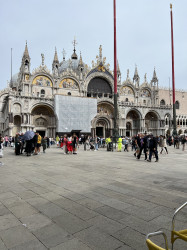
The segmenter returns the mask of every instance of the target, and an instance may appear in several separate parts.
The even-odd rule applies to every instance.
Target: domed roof
[[[13,75],[11,80],[10,81],[10,86],[11,88],[16,87],[17,87],[18,83],[18,81],[19,73],[17,73]]]
[[[67,60],[65,62],[65,60],[60,63],[59,72],[59,73],[63,73],[62,72],[67,70],[68,69],[73,69],[71,70],[76,71],[78,69],[79,61],[78,59],[74,59],[72,60],[71,59]]]

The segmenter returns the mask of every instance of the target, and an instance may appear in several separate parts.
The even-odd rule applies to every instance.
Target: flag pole
[[[117,51],[116,34],[116,0],[113,0],[114,18],[114,128],[113,135],[115,138],[115,143],[118,135],[118,133],[117,118],[118,114],[117,109]]]
[[[172,4],[170,4],[170,9],[171,25],[171,40],[172,56],[172,82],[173,98],[173,134],[174,136],[177,135],[176,124],[176,111],[175,94],[175,79],[174,62],[174,47],[173,30],[173,17],[172,8]]]
[[[12,85],[12,47],[11,49],[11,87]]]

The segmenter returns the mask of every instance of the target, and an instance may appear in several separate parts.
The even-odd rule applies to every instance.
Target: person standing
[[[1,134],[0,135],[0,158],[4,157],[3,156],[3,145],[2,147],[3,143],[3,138]],[[0,165],[2,165],[2,162],[0,162]]]
[[[155,137],[152,136],[154,135],[150,135],[149,146],[149,159],[146,161],[151,162],[152,155],[154,152],[156,160],[155,162],[158,162],[159,159],[158,158],[157,143],[157,141]]]
[[[34,137],[33,137],[34,151],[34,155],[35,155],[39,154],[36,152],[38,151],[37,148],[38,134],[39,133],[35,133]]]
[[[15,153],[16,155],[20,155],[20,140],[19,135],[17,132],[15,139]]]
[[[47,137],[44,136],[41,141],[41,144],[43,148],[43,152],[44,154],[47,147]]]
[[[5,147],[9,146],[8,145],[9,139],[7,135],[4,137],[5,143]]]
[[[37,154],[40,154],[41,141],[42,139],[39,133],[37,133],[38,137],[37,142]]]
[[[65,133],[63,140],[63,154],[67,154],[67,136]]]
[[[98,145],[99,139],[97,135],[95,137],[95,150],[93,151],[98,151]]]
[[[75,134],[74,133],[72,138],[73,148],[73,154],[77,154],[78,140],[79,142],[77,135]]]

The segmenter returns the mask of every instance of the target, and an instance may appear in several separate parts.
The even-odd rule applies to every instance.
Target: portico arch
[[[127,136],[131,136],[135,135],[141,130],[140,126],[140,122],[141,116],[139,112],[136,109],[132,109],[127,113],[126,118],[126,134]]]
[[[145,116],[145,125],[146,131],[147,131],[154,134],[155,135],[156,135],[158,130],[160,126],[159,125],[159,117],[157,113],[153,111],[149,111]]]

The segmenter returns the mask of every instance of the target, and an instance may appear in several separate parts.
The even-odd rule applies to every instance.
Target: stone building
[[[92,68],[83,62],[82,55],[77,56],[74,41],[74,47],[73,54],[67,61],[63,52],[63,61],[59,61],[56,48],[52,65],[52,72],[46,67],[43,54],[41,54],[42,62],[40,66],[32,71],[30,67],[31,60],[26,43],[19,73],[13,76],[8,87],[0,92],[0,119],[1,133],[14,136],[18,132],[24,132],[28,130],[39,131],[41,135],[46,135],[50,137],[55,137],[56,133],[56,118],[54,100],[55,95],[78,96],[92,98],[97,98],[97,114],[92,121],[91,128],[91,134],[106,137],[112,135],[114,107],[113,103],[114,83],[113,73],[110,69],[110,65],[106,63],[106,59],[102,54],[102,45],[99,49],[99,54],[96,58],[96,61],[92,61]],[[138,133],[147,131],[158,135],[172,132],[172,108],[170,98],[169,90],[159,89],[158,80],[155,69],[154,70],[151,82],[148,82],[145,74],[144,80],[141,84],[137,68],[136,66],[133,79],[130,78],[128,69],[126,80],[122,82],[120,69],[118,64],[117,70],[118,82],[118,118],[119,134],[130,136]],[[177,90],[176,97],[178,104],[177,114],[178,130],[183,134],[187,128],[187,112],[185,108],[187,100],[187,93],[178,91]],[[63,133],[72,131],[60,131]]]

